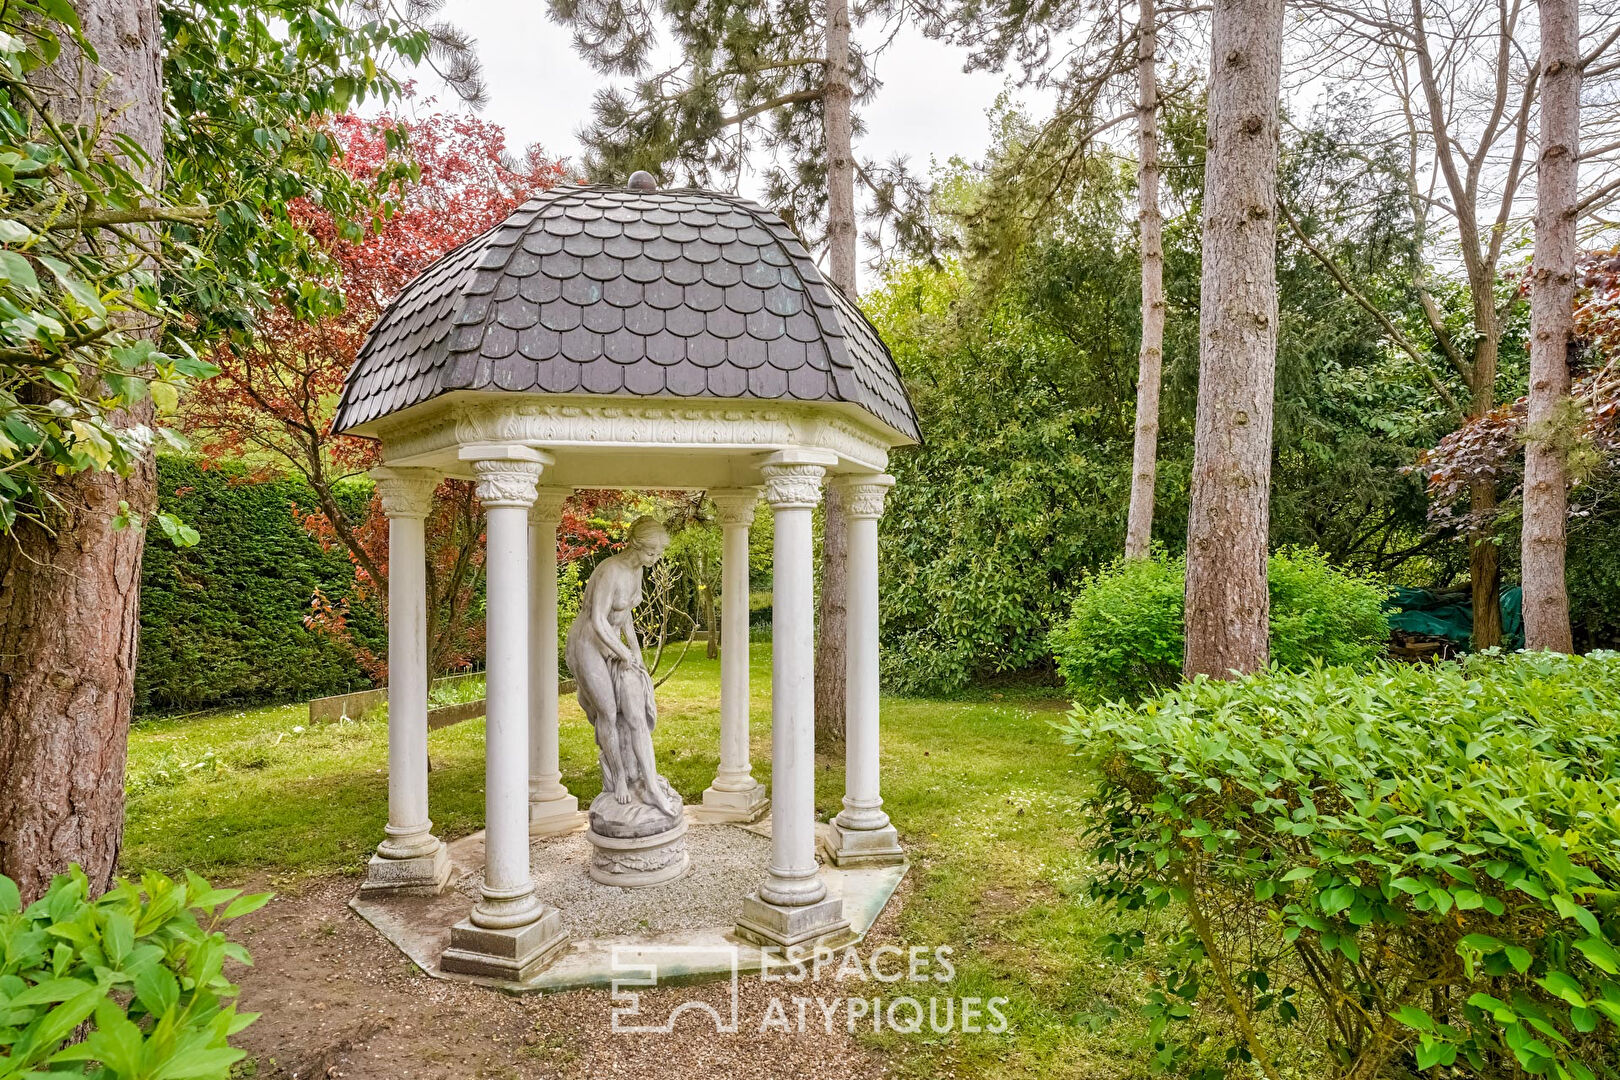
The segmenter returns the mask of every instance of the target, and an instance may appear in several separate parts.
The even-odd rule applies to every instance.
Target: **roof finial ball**
[[[627,187],[632,190],[650,192],[657,190],[657,183],[655,178],[650,172],[643,170],[637,170],[631,174],[627,182]]]

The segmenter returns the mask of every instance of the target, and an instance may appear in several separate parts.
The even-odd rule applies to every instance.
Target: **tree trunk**
[[[115,531],[113,521],[126,501],[134,521],[143,521],[155,506],[155,467],[149,453],[125,476],[91,471],[65,479],[53,488],[62,505],[48,530],[24,522],[0,549],[0,861],[0,872],[17,881],[25,901],[40,894],[53,876],[75,863],[83,867],[95,892],[103,891],[113,880],[122,838],[124,769],[133,703],[143,531],[138,525]],[[63,58],[40,81],[51,111],[69,120],[102,118],[104,139],[125,133],[156,162],[162,163],[160,25],[155,0],[75,0],[85,36],[100,55],[93,65],[65,40]],[[150,423],[150,406],[124,419],[127,423]]]
[[[1577,0],[1539,0],[1541,49],[1540,156],[1537,172],[1537,208],[1532,286],[1530,378],[1524,488],[1521,561],[1526,648],[1570,653],[1573,649],[1565,571],[1568,480],[1562,427],[1569,404],[1570,380],[1567,358],[1573,331],[1574,275],[1577,254],[1576,215],[1581,76]]]
[[[856,296],[856,230],[854,200],[855,171],[852,144],[852,100],[849,69],[851,27],[848,0],[826,0],[826,69],[823,107],[828,168],[828,219],[829,279],[852,299]],[[837,490],[829,486],[825,499],[822,556],[822,577],[817,620],[817,648],[814,673],[816,742],[819,750],[834,749],[843,739],[845,716],[847,635],[845,597],[847,582],[845,523]]]
[[[1473,617],[1472,648],[1479,649],[1501,645],[1503,634],[1500,601],[1500,555],[1498,546],[1493,539],[1498,502],[1495,484],[1488,480],[1471,485],[1470,508],[1475,530],[1470,536],[1470,574]],[[1472,371],[1470,418],[1487,415],[1494,406],[1500,330],[1495,315],[1494,298],[1488,291],[1482,296],[1476,287],[1475,316],[1479,334]]]
[[[1276,182],[1283,0],[1217,0],[1213,13],[1204,212],[1202,229],[1201,350],[1186,575],[1186,674],[1222,678],[1259,669],[1267,663],[1269,602],[1266,571],[1278,303],[1275,279]]]
[[[826,62],[823,106],[828,174],[828,246],[830,279],[853,300],[857,291],[857,233],[854,202],[855,168],[852,146],[853,130],[850,60],[851,25],[848,0],[826,0]]]
[[[1132,479],[1125,548],[1126,558],[1146,558],[1150,552],[1156,481],[1156,464],[1165,308],[1163,277],[1162,223],[1159,201],[1156,56],[1156,13],[1154,0],[1141,0],[1138,31],[1138,133],[1139,153],[1138,188],[1141,266],[1141,330]]]

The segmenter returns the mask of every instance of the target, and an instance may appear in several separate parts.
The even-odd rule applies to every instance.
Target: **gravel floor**
[[[744,896],[760,884],[769,861],[770,839],[732,825],[707,825],[690,827],[686,839],[692,867],[682,878],[660,885],[633,890],[603,885],[590,879],[587,873],[592,847],[583,832],[535,840],[531,848],[531,864],[537,895],[558,909],[569,932],[578,938],[695,929],[733,924]],[[457,889],[475,899],[482,882],[481,870],[461,878]]]

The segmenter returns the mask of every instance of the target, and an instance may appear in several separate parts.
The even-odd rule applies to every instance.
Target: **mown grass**
[[[1143,971],[1106,960],[1099,942],[1111,923],[1083,897],[1089,864],[1081,838],[1086,783],[1050,726],[1061,708],[1028,692],[946,702],[887,697],[884,703],[883,794],[914,862],[897,934],[902,945],[951,946],[956,982],[927,988],[928,994],[1008,998],[1006,1034],[864,1036],[891,1055],[895,1071],[907,1076],[1060,1077],[1146,1076],[1143,1022],[1135,1009],[1146,987]],[[189,867],[225,881],[268,874],[274,882],[318,874],[360,872],[386,819],[386,722],[379,718],[310,728],[301,705],[138,724],[131,738],[126,866],[130,869]],[[655,737],[661,768],[686,800],[696,800],[712,778],[717,761],[718,665],[695,652],[659,694],[661,718]],[[432,813],[440,836],[459,836],[482,826],[483,725],[480,719],[430,734]],[[599,789],[592,736],[574,701],[565,698],[562,710],[562,766],[567,784],[584,805]],[[769,764],[769,650],[753,649],[753,759],[762,777]],[[842,768],[827,760],[818,771],[817,804],[823,817],[837,811],[842,794]]]

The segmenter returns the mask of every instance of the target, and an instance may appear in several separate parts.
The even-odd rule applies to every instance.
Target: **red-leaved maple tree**
[[[343,547],[355,565],[360,603],[382,604],[387,594],[387,526],[376,496],[360,514],[339,497],[340,485],[378,463],[376,443],[333,434],[330,427],[341,387],[367,332],[393,298],[422,270],[463,242],[497,224],[527,197],[564,180],[564,166],[532,147],[519,157],[508,153],[502,128],[475,117],[439,113],[422,119],[337,117],[330,123],[346,170],[391,186],[388,210],[365,235],[341,236],[330,215],[317,205],[297,205],[294,217],[329,250],[339,275],[331,281],[308,283],[307,289],[337,289],[345,300],[342,315],[310,324],[282,306],[264,313],[251,352],[224,348],[211,357],[222,373],[189,395],[183,422],[205,460],[243,459],[304,476],[314,494],[315,506],[290,508],[303,527],[324,545]],[[470,617],[483,562],[482,514],[470,484],[448,480],[437,490],[427,526],[430,665],[435,672],[453,669],[482,654],[482,628]],[[386,674],[384,660],[354,643],[348,632],[348,603],[315,594],[307,624],[351,643],[362,666],[377,679]],[[570,501],[559,554],[574,559],[607,543],[607,534],[592,524],[597,496]],[[402,151],[413,164],[414,182],[383,180],[397,172]]]

